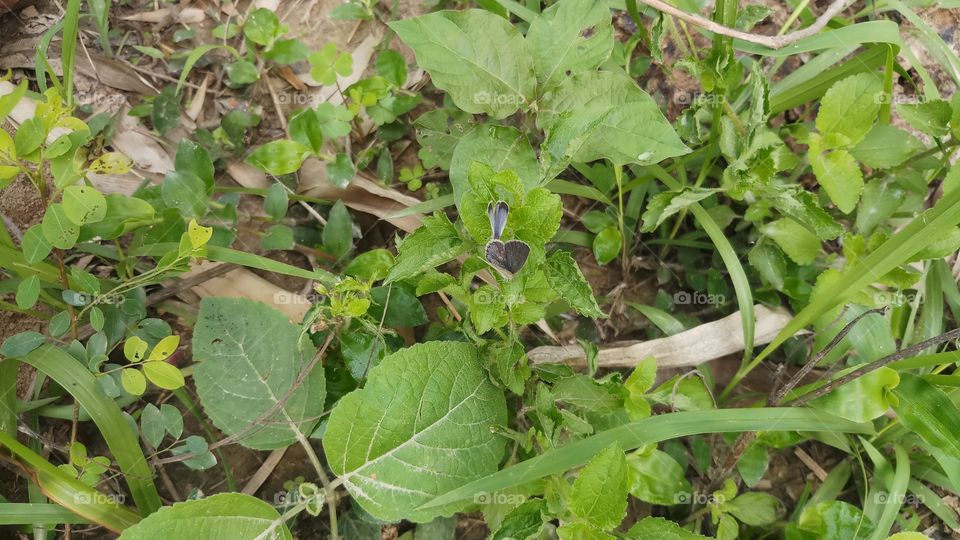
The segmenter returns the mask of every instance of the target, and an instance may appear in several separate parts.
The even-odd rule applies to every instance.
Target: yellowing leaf
[[[158,387],[169,390],[174,390],[184,386],[185,382],[184,377],[180,370],[175,366],[166,362],[162,361],[148,361],[143,364],[144,373],[149,380]]]
[[[175,352],[180,342],[180,335],[172,335],[164,338],[157,344],[151,352],[148,358],[148,361],[158,361],[165,360],[174,352]]]
[[[212,237],[213,231],[212,227],[205,227],[198,224],[195,220],[191,220],[188,230],[189,239],[193,248],[200,248],[207,244],[211,237]]]
[[[125,357],[131,362],[139,362],[143,360],[149,346],[147,342],[136,336],[131,336],[124,344],[123,352]]]
[[[124,368],[121,373],[121,383],[123,387],[128,393],[139,396],[145,392],[146,388],[146,381],[143,374],[138,370],[134,368]]]
[[[93,162],[89,167],[90,172],[102,174],[124,174],[130,171],[133,164],[132,160],[128,157],[120,152],[110,152],[102,155]]]

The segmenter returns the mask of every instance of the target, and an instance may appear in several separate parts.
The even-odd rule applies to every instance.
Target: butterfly
[[[511,278],[522,269],[530,254],[530,248],[528,244],[520,240],[511,240],[504,243],[500,238],[505,228],[509,211],[509,207],[505,201],[498,201],[495,205],[492,203],[488,204],[488,216],[490,223],[493,237],[487,244],[485,248],[485,259],[506,277]]]

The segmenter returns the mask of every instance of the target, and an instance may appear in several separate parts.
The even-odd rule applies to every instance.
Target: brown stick
[[[813,35],[823,29],[832,18],[840,13],[846,6],[846,0],[835,0],[819,18],[810,26],[800,30],[779,36],[760,36],[727,27],[699,15],[686,12],[675,7],[662,0],[639,0],[642,2],[660,11],[696,25],[714,33],[734,38],[775,49],[780,49],[794,42]]]

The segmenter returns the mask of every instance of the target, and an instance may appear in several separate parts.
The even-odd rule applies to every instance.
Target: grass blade
[[[232,263],[247,267],[308,279],[313,279],[328,284],[333,284],[337,278],[332,274],[321,269],[307,270],[250,253],[217,246],[207,246],[207,258],[211,261]],[[160,243],[144,246],[130,251],[133,256],[148,256],[159,257],[179,247],[174,243]]]
[[[457,501],[470,498],[481,492],[493,493],[554,474],[562,473],[585,463],[603,449],[617,441],[625,450],[680,437],[709,433],[731,433],[755,431],[821,431],[855,433],[871,433],[872,427],[867,424],[859,424],[814,410],[801,408],[753,408],[749,409],[721,409],[672,413],[654,416],[599,433],[499,471],[440,496],[425,504],[423,508],[438,507]]]
[[[154,512],[161,506],[160,498],[152,479],[153,474],[136,437],[115,402],[106,396],[93,375],[80,363],[66,352],[52,345],[42,346],[17,359],[32,366],[52,379],[69,392],[94,421],[111,451],[125,478],[136,505],[144,515]]]
[[[40,523],[61,524],[80,524],[91,523],[89,519],[80,516],[57,504],[33,503],[1,503],[0,508],[0,525],[14,525]]]

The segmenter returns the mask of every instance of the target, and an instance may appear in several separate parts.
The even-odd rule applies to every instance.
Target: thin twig
[[[801,30],[778,36],[761,36],[727,27],[704,17],[681,10],[662,0],[639,0],[643,3],[672,16],[702,27],[711,32],[775,49],[779,49],[797,41],[816,34],[825,27],[830,20],[841,12],[846,6],[848,0],[835,0],[819,18],[811,25]]]
[[[790,405],[801,406],[812,400],[827,394],[836,388],[887,365],[919,354],[926,349],[954,340],[960,339],[960,327],[935,337],[923,341],[889,355],[873,362],[865,364],[845,375],[830,381],[823,386],[793,401]]]

